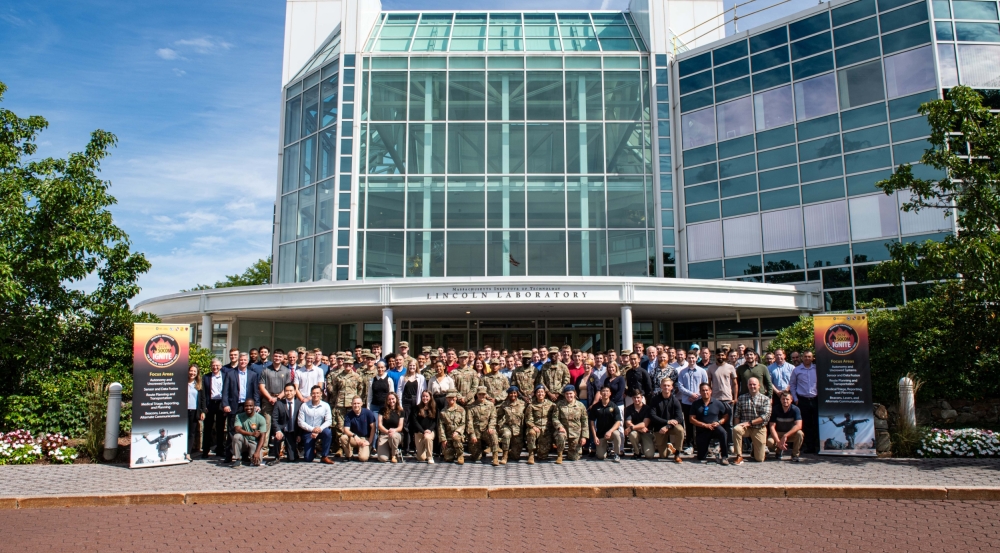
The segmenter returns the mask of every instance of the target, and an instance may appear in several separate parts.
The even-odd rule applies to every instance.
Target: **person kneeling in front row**
[[[604,461],[610,442],[611,448],[611,461],[620,462],[619,452],[622,446],[622,438],[619,429],[622,423],[622,417],[617,405],[610,401],[611,395],[610,387],[605,384],[601,389],[599,401],[590,408],[589,415],[591,426],[591,434],[597,438],[597,458]]]
[[[780,393],[780,407],[773,412],[769,424],[769,435],[767,439],[767,447],[774,451],[778,460],[782,460],[783,452],[788,450],[789,441],[791,445],[792,462],[800,462],[800,450],[804,440],[804,434],[802,430],[802,417],[799,408],[792,403],[792,397],[790,391],[786,390]]]
[[[659,453],[660,459],[665,459],[668,455],[672,456],[675,463],[682,463],[680,456],[684,438],[683,409],[679,400],[673,393],[673,382],[669,377],[665,377],[660,380],[660,393],[654,396],[650,403],[646,424],[653,436],[655,450]]]
[[[345,414],[341,429],[341,448],[345,460],[350,460],[356,449],[359,461],[364,462],[369,460],[371,452],[371,445],[375,438],[376,417],[372,411],[363,407],[361,397],[355,396],[352,401],[352,408]]]
[[[299,428],[303,431],[304,462],[312,462],[315,457],[317,441],[320,446],[321,462],[325,464],[332,464],[333,462],[329,455],[332,438],[332,432],[331,428],[333,421],[331,409],[328,403],[322,401],[322,388],[318,385],[314,385],[310,391],[310,401],[300,405],[297,419]]]
[[[729,417],[729,410],[722,402],[712,399],[712,389],[708,383],[702,382],[699,387],[700,399],[691,404],[689,422],[700,430],[696,434],[696,448],[698,461],[706,462],[710,441],[716,438],[720,444],[719,464],[729,465],[728,457],[729,445],[728,435],[725,430],[724,426]]]
[[[743,464],[742,447],[743,436],[751,437],[753,458],[758,462],[764,462],[766,454],[766,441],[767,433],[766,426],[771,414],[771,400],[768,394],[760,393],[760,383],[756,377],[750,377],[747,383],[749,392],[739,396],[735,411],[735,419],[740,421],[733,429],[734,448],[736,456],[734,464],[739,465]]]

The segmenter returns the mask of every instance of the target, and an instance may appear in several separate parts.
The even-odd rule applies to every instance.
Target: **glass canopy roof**
[[[525,12],[454,13],[442,12],[383,12],[379,17],[364,51],[378,53],[476,52],[601,52],[646,51],[646,47],[630,15],[623,12],[561,12],[557,13]]]

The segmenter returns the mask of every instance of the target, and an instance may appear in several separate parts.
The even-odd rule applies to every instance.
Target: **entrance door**
[[[533,332],[522,330],[491,330],[480,332],[480,349],[490,346],[493,350],[500,350],[517,351],[525,349],[531,349],[533,346]]]
[[[579,349],[585,352],[595,352],[604,349],[602,342],[602,332],[589,331],[561,330],[559,331],[550,331],[548,345],[553,346],[560,347],[565,344],[569,344],[574,349]]]

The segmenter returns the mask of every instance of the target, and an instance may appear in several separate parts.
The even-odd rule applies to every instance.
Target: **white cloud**
[[[176,76],[181,77],[185,75],[186,73],[187,72],[178,68],[173,68],[173,72]]]
[[[177,46],[188,47],[199,53],[206,54],[220,49],[225,50],[230,49],[233,45],[221,39],[206,36],[206,37],[179,40],[174,43]]]
[[[176,50],[169,48],[160,48],[156,50],[156,55],[161,58],[165,60],[171,60],[178,59],[179,55]]]

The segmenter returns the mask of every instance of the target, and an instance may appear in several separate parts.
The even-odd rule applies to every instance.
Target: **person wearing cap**
[[[446,462],[454,462],[459,465],[464,464],[464,446],[466,426],[466,410],[457,404],[460,395],[454,391],[447,393],[445,408],[439,412],[437,435],[441,445],[442,460]]]
[[[356,397],[360,398],[365,389],[363,382],[351,363],[347,363],[343,370],[338,373],[331,372],[327,377],[327,399],[332,409],[336,411],[335,416],[342,420],[351,408]],[[339,446],[342,442],[340,426],[332,426],[334,448]]]
[[[622,439],[621,432],[622,414],[618,407],[611,400],[611,390],[607,383],[600,389],[600,400],[589,409],[589,417],[591,426],[590,431],[597,441],[596,450],[596,457],[601,460],[606,460],[610,444],[610,456],[613,462],[620,462],[619,452],[622,448]]]
[[[493,364],[494,370],[480,379],[479,386],[487,388],[487,400],[495,405],[503,401],[506,389],[510,386],[510,380],[502,374],[502,367],[506,367],[506,360],[502,358]]]
[[[365,361],[361,368],[357,372],[362,380],[363,391],[361,395],[362,398],[367,398],[368,394],[368,387],[370,382],[377,374],[376,362],[380,360],[374,352],[370,352],[363,355]]]
[[[535,464],[536,453],[539,461],[545,460],[554,443],[554,428],[552,422],[552,412],[556,404],[549,400],[545,384],[537,384],[534,389],[534,397],[532,402],[527,406],[525,415],[526,437],[527,448],[529,453],[528,464]]]
[[[530,403],[532,399],[533,391],[539,372],[529,363],[514,370],[510,380],[512,385],[517,387],[519,396],[525,404]]]
[[[632,392],[633,403],[625,409],[624,418],[624,432],[632,447],[633,455],[636,459],[643,458],[648,460],[654,458],[654,440],[646,422],[649,417],[649,407],[646,403],[646,396],[637,389]]]
[[[682,463],[680,455],[684,440],[684,412],[678,399],[674,393],[673,379],[663,378],[660,382],[660,393],[655,395],[650,404],[645,424],[653,435],[654,447],[661,459],[667,458],[668,454],[673,456],[674,463]]]
[[[556,464],[562,464],[564,452],[569,461],[579,460],[582,454],[582,447],[590,437],[587,408],[576,399],[576,388],[572,385],[566,385],[562,391],[563,398],[558,401],[553,412],[553,426],[555,430],[554,439],[557,451]]]
[[[420,356],[424,361],[418,361],[418,370],[428,384],[436,374],[435,364],[438,360],[438,356],[436,350]]]
[[[459,353],[459,358],[461,362],[461,367],[450,374],[455,384],[455,388],[459,395],[457,402],[460,406],[464,407],[471,403],[474,399],[475,392],[480,384],[480,378],[473,366],[469,363],[470,357],[468,352],[463,351]]]
[[[549,401],[554,402],[559,399],[559,395],[558,391],[563,389],[566,385],[571,384],[571,377],[567,366],[560,359],[559,348],[551,347],[549,351],[550,360],[544,364],[541,370],[538,374],[535,384],[539,384],[544,385]]]
[[[505,465],[509,459],[517,462],[524,445],[523,434],[522,430],[524,425],[526,404],[520,397],[520,389],[516,386],[511,386],[506,391],[507,397],[497,408],[497,419],[496,426],[499,436],[499,446],[504,454],[499,464]],[[535,371],[530,366],[527,370]]]
[[[499,449],[496,431],[496,409],[493,403],[488,400],[488,391],[486,386],[479,386],[476,390],[475,400],[466,409],[466,435],[469,441],[469,450],[472,462],[478,462],[482,457],[486,448],[489,448],[492,454],[492,466],[499,466]]]
[[[396,354],[403,357],[403,362],[402,367],[405,367],[409,360],[414,358],[409,355],[409,343],[406,341],[399,341]]]

